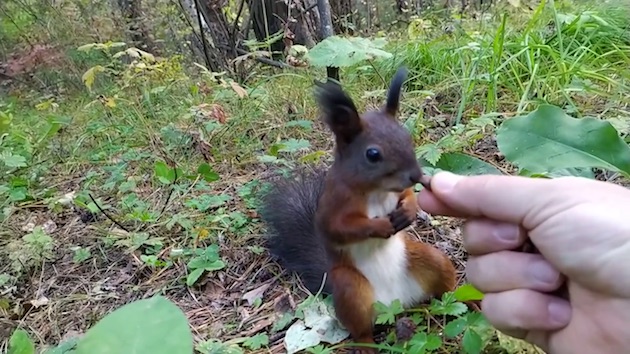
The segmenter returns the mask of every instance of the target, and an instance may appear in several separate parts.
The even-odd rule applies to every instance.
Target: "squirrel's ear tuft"
[[[384,110],[391,118],[395,117],[398,111],[399,106],[400,94],[402,86],[405,81],[407,77],[408,72],[405,67],[401,67],[395,74],[390,84],[385,105]]]
[[[329,80],[324,83],[315,82],[316,86],[315,95],[323,115],[323,119],[333,132],[339,141],[349,143],[361,132],[363,128],[360,116],[353,101],[341,87],[338,83]]]

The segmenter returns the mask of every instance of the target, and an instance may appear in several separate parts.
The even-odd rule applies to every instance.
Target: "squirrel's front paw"
[[[390,221],[393,226],[396,233],[406,228],[412,224],[415,220],[415,214],[411,215],[410,211],[401,206],[398,207],[398,208],[389,214]]]
[[[375,225],[373,236],[381,238],[388,238],[397,232],[393,224],[390,219],[386,218],[377,218],[379,219],[374,219]]]

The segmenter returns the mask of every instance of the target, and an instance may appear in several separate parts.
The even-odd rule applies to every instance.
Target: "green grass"
[[[297,297],[302,295],[290,278],[286,278],[258,245],[263,230],[256,213],[257,195],[266,178],[279,168],[288,169],[297,163],[329,162],[332,139],[319,120],[312,92],[314,79],[323,79],[323,69],[278,70],[257,66],[249,81],[239,84],[224,76],[219,82],[184,58],[171,54],[156,62],[146,61],[149,70],[137,69],[110,56],[116,52],[80,51],[75,48],[95,41],[84,33],[73,38],[56,16],[50,33],[58,35],[64,66],[39,67],[31,80],[13,83],[0,98],[0,172],[0,220],[0,310],[11,315],[10,326],[32,328],[39,345],[56,345],[71,329],[84,331],[111,309],[149,294],[164,293],[187,312],[197,342],[211,348],[211,341],[242,343],[242,338],[255,336],[247,330],[278,311],[273,302],[287,294],[279,285],[266,292],[261,302],[246,307],[255,319],[244,319],[236,304],[241,295],[277,277]],[[456,21],[435,17],[433,26],[421,32],[392,34],[385,49],[394,55],[389,59],[364,63],[342,69],[342,82],[362,110],[382,104],[388,79],[402,63],[411,69],[402,106],[401,120],[411,129],[421,157],[434,162],[447,152],[465,152],[511,173],[516,171],[508,161],[497,160],[491,137],[503,118],[533,110],[541,103],[555,104],[578,116],[589,115],[611,120],[622,134],[628,134],[630,61],[628,5],[611,3],[591,5],[562,2],[544,9],[499,9],[484,19]],[[17,27],[3,21],[0,42],[18,45],[26,29],[38,28],[37,23],[19,11]],[[432,334],[447,320],[432,308],[419,310]],[[494,336],[485,352],[505,352],[513,343]],[[45,311],[17,306],[43,295],[50,300]],[[95,65],[102,66],[89,90],[80,77]],[[450,240],[456,250],[451,254],[462,271],[466,257],[457,241]],[[458,222],[437,218],[444,234],[453,233]],[[449,337],[441,352],[458,352],[459,340]],[[103,41],[118,41],[121,34],[113,31]],[[593,10],[576,23],[571,16]],[[443,30],[446,24],[454,26],[453,32]],[[215,312],[198,310],[212,305]],[[75,28],[89,28],[85,22]]]

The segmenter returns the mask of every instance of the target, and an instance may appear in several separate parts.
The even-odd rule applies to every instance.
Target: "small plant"
[[[9,244],[9,259],[11,259],[13,268],[18,273],[24,270],[41,265],[41,262],[45,260],[49,260],[53,258],[54,242],[51,236],[48,235],[44,230],[42,226],[36,226],[31,232],[23,236],[21,240],[17,240]]]
[[[90,248],[85,248],[77,246],[70,249],[74,251],[73,262],[74,262],[78,264],[83,262],[87,260],[91,257],[91,253],[89,249]]]
[[[186,283],[189,287],[195,284],[204,272],[210,272],[222,269],[226,266],[221,258],[218,251],[219,249],[217,245],[212,245],[202,249],[194,249],[194,255],[187,265],[190,272],[187,277]]]

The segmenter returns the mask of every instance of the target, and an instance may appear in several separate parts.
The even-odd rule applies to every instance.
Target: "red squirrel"
[[[352,100],[339,85],[331,81],[319,85],[316,96],[326,124],[332,131],[335,139],[334,161],[329,170],[303,174],[291,179],[280,178],[263,197],[261,216],[270,231],[267,247],[272,255],[287,269],[297,272],[310,292],[332,294],[336,317],[349,332],[354,343],[374,343],[373,335],[375,315],[373,304],[378,301],[388,305],[397,298],[406,309],[419,304],[434,296],[438,297],[456,287],[456,272],[452,262],[445,254],[428,244],[410,239],[404,230],[415,221],[418,208],[413,187],[422,180],[423,174],[415,156],[411,136],[397,120],[400,92],[408,71],[401,67],[392,79],[384,107],[379,110],[368,111],[361,115]],[[379,353],[374,348],[356,346],[353,352],[362,354]]]

